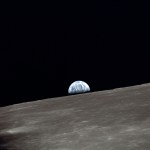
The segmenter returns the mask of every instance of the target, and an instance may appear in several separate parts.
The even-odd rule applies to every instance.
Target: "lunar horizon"
[[[150,112],[149,114],[150,106],[150,83],[128,87],[120,88],[110,90],[100,91],[60,97],[28,102],[2,107],[0,109],[0,150],[32,150],[34,149],[39,150],[90,150],[139,150],[150,150]]]

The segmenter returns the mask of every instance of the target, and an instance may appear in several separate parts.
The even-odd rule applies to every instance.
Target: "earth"
[[[74,82],[70,85],[68,90],[68,94],[72,94],[83,93],[91,91],[90,90],[90,88],[88,84],[83,81],[76,81]]]

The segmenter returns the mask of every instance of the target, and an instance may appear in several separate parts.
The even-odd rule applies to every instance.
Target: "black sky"
[[[150,82],[149,63],[149,50],[150,46],[149,41],[148,9],[146,4],[137,3],[133,5],[126,1],[110,1],[98,2],[93,6],[89,4],[83,5],[71,4],[72,7],[68,7],[64,4],[61,5],[56,9],[45,8],[41,6],[40,9],[35,8],[31,9],[26,13],[22,10],[20,13],[12,12],[1,17],[1,24],[0,73],[1,90],[0,99],[1,106],[40,99],[67,95],[68,86],[75,80],[82,80],[86,82],[90,85],[92,91],[96,91],[121,87],[145,83]]]

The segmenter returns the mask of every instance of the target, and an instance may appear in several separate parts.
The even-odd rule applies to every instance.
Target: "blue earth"
[[[72,94],[83,93],[91,91],[90,90],[90,88],[88,84],[83,81],[76,81],[74,82],[70,85],[68,90],[68,94]]]

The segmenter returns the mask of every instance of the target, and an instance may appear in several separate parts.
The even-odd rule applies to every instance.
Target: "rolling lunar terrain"
[[[17,104],[0,108],[0,150],[149,150],[150,148],[150,84],[143,84],[140,85],[110,90],[87,93],[75,95],[47,99]]]

